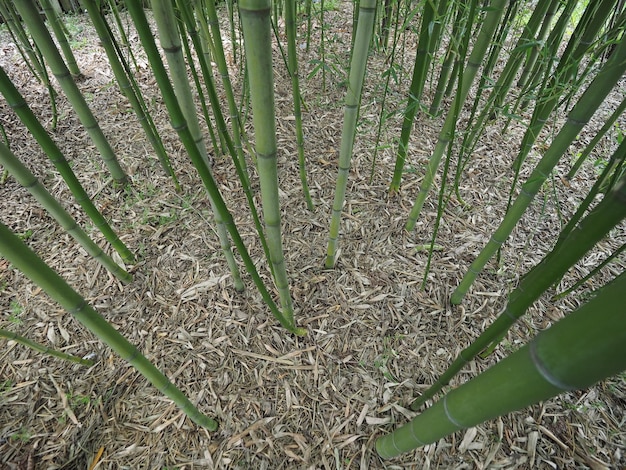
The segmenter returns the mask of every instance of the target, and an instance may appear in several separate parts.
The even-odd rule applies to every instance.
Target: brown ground
[[[570,393],[454,435],[391,461],[380,461],[373,449],[374,439],[414,416],[405,405],[435,380],[457,354],[495,318],[519,275],[535,264],[549,248],[560,227],[555,196],[562,216],[570,215],[593,178],[593,165],[587,165],[568,188],[556,177],[535,202],[503,250],[501,266],[491,262],[461,307],[449,307],[449,295],[503,216],[511,173],[510,166],[524,128],[516,124],[504,138],[498,131],[502,122],[489,127],[463,178],[460,189],[468,208],[453,198],[444,213],[428,283],[420,289],[428,255],[418,247],[429,242],[435,220],[435,192],[430,195],[415,233],[407,233],[403,227],[442,121],[420,117],[413,134],[407,172],[401,194],[389,199],[387,191],[400,124],[398,114],[387,119],[382,141],[391,147],[379,152],[373,181],[369,177],[382,93],[380,76],[386,66],[380,53],[371,56],[340,239],[341,255],[336,270],[322,270],[335,178],[342,120],[343,75],[331,71],[324,93],[319,75],[306,81],[318,52],[302,53],[302,87],[308,110],[304,113],[308,174],[316,212],[306,210],[298,177],[289,82],[280,59],[275,62],[284,238],[298,325],[308,329],[306,338],[294,338],[279,327],[246,275],[247,292],[235,293],[212,226],[206,194],[169,124],[158,98],[152,108],[184,190],[178,195],[165,177],[128,106],[111,84],[112,75],[93,33],[80,17],[75,20],[75,51],[86,79],[79,84],[133,181],[129,190],[115,189],[71,108],[62,96],[58,102],[61,118],[54,136],[90,195],[140,261],[130,268],[135,282],[123,287],[86,255],[11,177],[0,188],[0,216],[15,232],[25,234],[33,248],[208,414],[220,420],[219,431],[211,433],[197,427],[144,379],[7,263],[0,260],[0,326],[76,356],[97,353],[97,365],[87,368],[43,356],[13,342],[0,342],[0,468],[197,469],[202,468],[259,469],[476,468],[619,468],[625,465],[626,382],[623,374],[582,392]],[[453,383],[467,381],[578,305],[587,291],[580,290],[556,304],[546,296],[514,327],[493,357],[470,364]],[[3,100],[0,116],[14,150],[81,222],[88,224],[57,175]],[[230,158],[217,155],[214,172],[249,249],[269,286],[268,274]],[[15,46],[3,35],[0,61],[45,124],[51,120],[47,94],[22,65]],[[328,13],[328,60],[344,71],[347,61],[351,14]],[[625,241],[623,226],[574,268],[555,291],[569,286]],[[401,110],[410,75],[414,38],[408,36],[403,75],[388,97],[387,110]],[[622,98],[617,92],[580,140],[579,150]],[[136,75],[147,97],[155,96],[156,85],[145,65]],[[590,282],[590,288],[600,285],[624,267],[613,264]],[[609,155],[615,140],[614,133],[602,143],[597,155]],[[319,23],[315,23],[313,45],[319,44]],[[569,166],[564,163],[555,173],[562,176]],[[103,247],[102,237],[88,229]]]

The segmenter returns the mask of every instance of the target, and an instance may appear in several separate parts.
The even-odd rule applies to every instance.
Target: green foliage
[[[10,310],[9,321],[17,325],[21,325],[22,321],[19,317],[23,313],[24,309],[22,305],[18,302],[14,300],[13,299],[10,303]]]

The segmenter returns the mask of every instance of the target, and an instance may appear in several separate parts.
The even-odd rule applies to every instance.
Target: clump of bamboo
[[[73,79],[43,21],[33,0],[23,0],[15,4],[37,46],[45,57],[50,68],[77,114],[80,120],[99,151],[105,164],[116,182],[124,185],[127,181],[127,176],[118,161],[114,151],[99,126],[97,121],[88,106],[82,94]]]
[[[77,242],[95,259],[120,280],[125,283],[129,283],[132,279],[131,275],[123,269],[94,242],[80,227],[74,219],[52,195],[48,192],[34,175],[20,161],[5,144],[0,143],[0,164],[8,170],[22,186],[26,188],[38,201]]]
[[[626,288],[626,274],[622,273],[613,283],[601,290],[595,298],[548,329],[542,332],[528,344],[472,380],[451,391],[431,407],[416,417],[409,423],[376,441],[376,449],[381,458],[390,458],[419,447],[432,443],[458,430],[471,427],[488,420],[550,398],[567,391],[583,389],[626,369],[626,317],[623,313],[623,293]]]
[[[0,91],[11,107],[23,122],[62,176],[76,200],[111,245],[120,255],[125,263],[133,263],[135,259],[132,253],[115,232],[93,203],[77,178],[63,154],[36,117],[3,69],[0,66]]]
[[[136,2],[128,1],[126,5],[136,27],[165,103],[169,114],[172,126],[177,132],[205,187],[212,198],[236,247],[240,254],[248,272],[251,276],[263,299],[270,309],[275,318],[289,331],[297,335],[306,335],[306,330],[295,326],[293,319],[289,318],[278,309],[259,274],[234,223],[232,215],[228,210],[215,181],[211,173],[206,165],[186,122],[172,85],[167,74],[148,24],[144,11]]]
[[[626,173],[620,179],[613,190],[578,224],[577,228],[566,235],[543,260],[522,277],[517,288],[510,294],[508,302],[504,310],[499,316],[472,344],[462,351],[458,357],[430,388],[411,404],[411,409],[417,409],[442,389],[461,369],[465,364],[487,348],[491,352],[509,329],[546,290],[561,278],[567,271],[572,266],[626,217]]]
[[[505,217],[484,248],[474,261],[451,297],[451,303],[456,304],[460,303],[474,281],[489,260],[506,240],[515,226],[571,143],[589,120],[626,70],[626,42],[622,41],[616,48],[610,59],[606,63],[585,91],[569,114],[567,121],[529,177],[523,185],[519,195],[511,206]]]
[[[211,165],[200,127],[187,75],[187,70],[181,50],[181,41],[172,4],[170,1],[152,0],[152,6],[162,47],[164,51],[170,68],[173,85],[185,119],[186,124],[202,157],[203,164],[210,173]],[[218,235],[221,247],[231,272],[235,289],[240,292],[244,290],[244,285],[241,279],[238,267],[233,255],[227,231],[220,213],[217,209],[213,197],[208,195],[216,223]]]

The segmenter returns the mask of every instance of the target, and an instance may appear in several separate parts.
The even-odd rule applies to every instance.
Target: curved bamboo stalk
[[[503,220],[481,252],[474,261],[451,297],[451,303],[456,304],[461,302],[473,282],[489,260],[506,240],[521,217],[541,187],[571,143],[586,124],[624,73],[626,69],[626,40],[618,45],[610,59],[606,63],[580,98],[570,113],[567,121],[527,180],[523,185],[519,195],[511,206]]]
[[[0,329],[0,337],[15,341],[20,344],[21,344],[41,353],[86,366],[94,366],[94,361],[88,359],[82,358],[53,349],[43,345],[10,331],[4,329]]]
[[[257,164],[259,176],[264,219],[274,281],[278,290],[283,314],[293,323],[293,307],[284,258],[282,243],[280,208],[278,189],[279,185],[277,171],[277,151],[272,60],[270,10],[271,2],[267,0],[239,0],[239,7],[244,37],[244,46],[249,78],[256,146]]]
[[[0,164],[9,171],[19,183],[27,189],[47,211],[88,253],[121,281],[126,284],[132,281],[132,276],[123,269],[94,242],[80,227],[74,219],[52,195],[48,192],[34,175],[20,161],[5,144],[0,143]]]
[[[361,0],[359,4],[358,22],[350,66],[349,82],[345,100],[344,115],[339,161],[339,171],[336,184],[325,264],[325,268],[334,268],[338,255],[338,242],[341,213],[344,204],[348,177],[350,167],[362,88],[366,69],[368,51],[372,35],[377,2],[377,0]]]
[[[63,178],[78,203],[111,245],[120,255],[125,263],[134,263],[135,259],[133,255],[92,202],[88,195],[80,183],[63,154],[36,117],[3,69],[0,66],[0,91],[10,106],[26,126],[55,166],[57,170]]]
[[[614,227],[626,217],[626,173],[610,193],[580,222],[576,230],[572,232],[521,279],[517,288],[510,294],[508,302],[504,310],[494,322],[469,346],[461,352],[457,358],[432,386],[410,405],[413,410],[417,409],[442,389],[461,369],[466,364],[487,347],[493,348],[506,332],[547,289],[564,275],[567,271],[573,265]]]
[[[21,271],[32,281],[39,286],[53,299],[57,302],[77,320],[141,373],[150,383],[162,393],[169,397],[193,422],[211,431],[216,430],[218,425],[216,421],[201,413],[185,395],[132,344],[86,302],[84,298],[70,287],[61,277],[44,262],[0,221],[0,254]]]
[[[473,379],[450,392],[434,405],[394,432],[376,440],[376,450],[382,458],[391,458],[405,452],[437,441],[441,438],[458,430],[469,427],[555,396],[566,391],[583,389],[626,369],[626,316],[623,311],[623,293],[626,288],[626,273],[622,273],[615,281],[600,291],[597,297],[538,335],[528,344]]]
[[[73,107],[86,130],[99,151],[111,175],[116,182],[124,185],[127,181],[127,177],[120,165],[110,144],[104,135],[98,123],[73,79],[42,20],[38,10],[33,0],[24,0],[15,3],[36,44],[46,59],[51,70]]]

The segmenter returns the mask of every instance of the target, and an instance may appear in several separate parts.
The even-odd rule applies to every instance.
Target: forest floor
[[[124,287],[84,253],[11,176],[0,185],[0,217],[198,405],[200,410],[219,420],[219,429],[212,433],[197,427],[140,375],[8,263],[0,259],[0,327],[77,356],[97,354],[97,364],[85,367],[44,356],[11,341],[0,340],[0,469],[404,469],[623,468],[626,464],[626,377],[622,375],[487,422],[391,460],[381,461],[374,449],[375,440],[414,417],[407,404],[429,386],[454,358],[498,316],[517,280],[549,250],[560,229],[593,182],[596,172],[592,161],[567,186],[561,180],[572,161],[565,158],[502,249],[500,264],[492,260],[460,306],[449,305],[450,294],[503,217],[512,177],[511,165],[525,127],[515,120],[503,136],[501,119],[490,124],[462,177],[459,187],[465,206],[453,196],[444,211],[427,280],[422,286],[436,214],[438,178],[414,232],[403,229],[443,119],[419,116],[414,127],[401,193],[388,196],[403,105],[414,58],[415,36],[407,35],[397,83],[391,82],[381,148],[374,164],[373,153],[384,85],[385,54],[370,54],[339,242],[341,253],[335,270],[323,269],[341,133],[352,16],[348,5],[339,4],[344,11],[327,11],[325,35],[329,68],[323,90],[321,72],[307,79],[319,58],[320,22],[314,18],[311,50],[300,56],[308,177],[316,210],[306,210],[298,172],[290,82],[277,50],[275,70],[281,196],[285,253],[298,324],[309,331],[302,339],[286,333],[273,318],[247,275],[245,293],[235,293],[215,234],[206,193],[170,125],[149,67],[140,55],[136,76],[161,132],[183,189],[179,194],[164,174],[127,103],[117,90],[104,53],[85,17],[69,17],[74,51],[85,79],[78,83],[133,183],[124,189],[113,185],[94,147],[62,93],[58,96],[59,124],[51,133],[91,197],[140,261],[128,267],[135,280]],[[567,298],[553,302],[551,296],[573,284],[626,240],[623,224],[530,309],[490,358],[472,361],[450,385],[458,385],[480,373],[581,304],[587,294],[624,268],[615,263]],[[4,100],[0,100],[0,119],[14,151],[102,246],[110,249],[86,219],[52,166]],[[215,152],[214,174],[248,248],[268,286],[272,284],[231,159]],[[52,119],[47,93],[24,66],[14,44],[2,31],[0,62],[48,129]],[[570,153],[580,152],[622,98],[617,92],[594,118]],[[530,156],[522,178],[560,125],[560,121],[551,124]],[[614,134],[601,142],[595,158],[610,155],[617,139]],[[242,92],[238,64],[230,54],[237,97]],[[259,189],[256,174],[250,161],[253,190]],[[459,121],[461,130],[467,119],[467,108]],[[131,31],[130,42],[138,47],[138,38]]]

